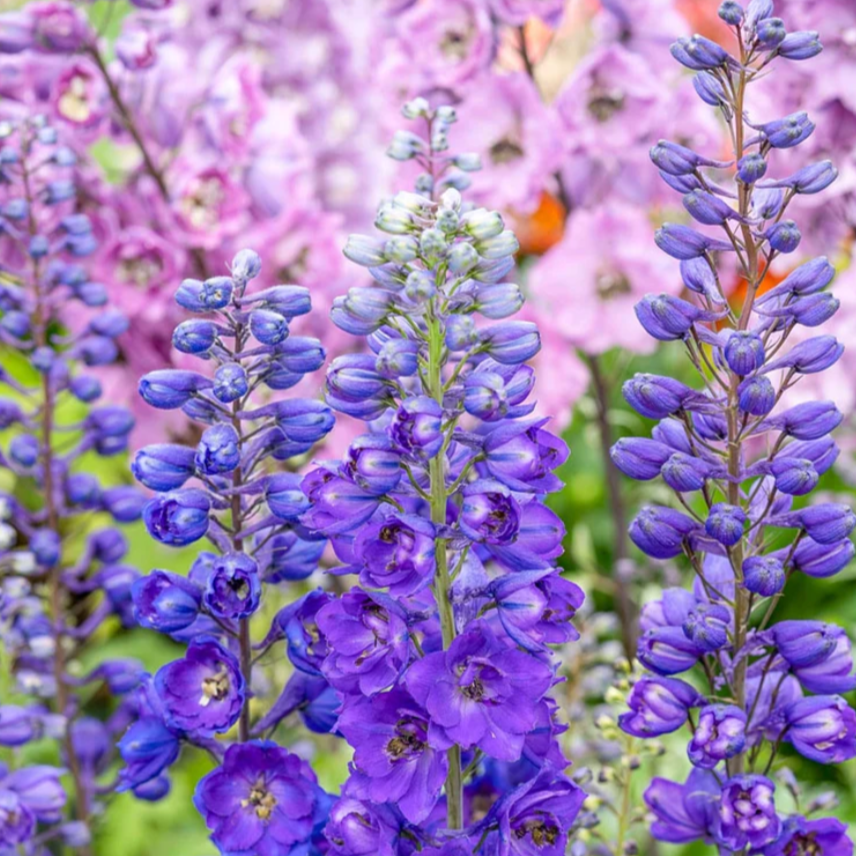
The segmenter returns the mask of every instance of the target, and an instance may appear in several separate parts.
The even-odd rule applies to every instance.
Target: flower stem
[[[450,580],[446,542],[442,536],[435,540],[435,562],[434,593],[438,608],[444,651],[449,648],[456,635],[453,607],[450,598]],[[461,752],[460,746],[454,745],[448,751],[449,768],[445,787],[447,803],[447,828],[452,829],[462,829],[463,822]],[[428,393],[442,405],[443,396],[442,365],[443,336],[440,324],[432,314],[428,324],[429,350],[427,373]],[[432,522],[438,526],[446,526],[447,493],[444,461],[445,455],[442,451],[429,462],[429,472]]]

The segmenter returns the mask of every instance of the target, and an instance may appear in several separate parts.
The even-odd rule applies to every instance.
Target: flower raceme
[[[290,335],[290,321],[311,309],[307,289],[287,284],[253,290],[251,283],[262,271],[258,254],[246,249],[233,257],[229,275],[182,282],[175,295],[179,306],[199,316],[179,323],[172,336],[175,349],[205,362],[211,370],[169,369],[152,371],[139,380],[140,396],[154,408],[179,409],[203,426],[196,445],[156,444],[140,449],[131,467],[138,480],[155,493],[141,512],[150,536],[164,545],[182,547],[207,539],[213,550],[200,551],[187,577],[158,569],[134,583],[131,592],[136,620],[143,626],[188,644],[184,655],[145,679],[136,696],[141,713],[122,739],[120,749],[125,765],[120,772],[120,790],[155,789],[186,744],[208,750],[220,764],[199,783],[194,801],[221,852],[252,852],[271,856],[310,846],[326,819],[329,800],[306,763],[273,742],[253,738],[274,735],[281,720],[298,709],[311,730],[329,733],[335,721],[333,689],[317,668],[325,650],[317,641],[316,617],[332,597],[319,590],[300,597],[263,624],[259,610],[276,595],[274,588],[312,575],[325,547],[325,538],[310,534],[297,521],[310,505],[295,473],[271,471],[271,465],[304,455],[333,428],[331,408],[314,399],[281,399],[281,393],[321,366],[326,354],[318,340]],[[278,699],[263,700],[254,687],[260,654],[278,644],[284,647],[295,669]],[[250,714],[252,696],[261,715]],[[223,740],[234,730],[235,742]]]
[[[114,742],[129,719],[135,719],[133,691],[142,677],[142,665],[132,660],[107,660],[85,671],[80,664],[93,654],[92,638],[109,618],[133,627],[128,591],[139,574],[122,562],[129,548],[124,535],[112,524],[138,521],[145,499],[135,488],[102,485],[85,456],[111,457],[125,452],[134,421],[126,409],[101,403],[101,386],[96,370],[113,362],[118,353],[115,341],[127,328],[127,318],[107,305],[107,290],[90,279],[87,263],[97,244],[90,219],[77,210],[76,156],[43,117],[25,115],[17,121],[0,123],[0,247],[4,267],[0,280],[0,342],[23,359],[3,369],[0,425],[7,439],[0,464],[19,485],[27,484],[25,503],[21,489],[0,497],[0,633],[11,668],[9,693],[0,709],[0,745],[29,752],[27,744],[49,738],[57,742],[55,754],[39,753],[59,766],[21,764],[26,755],[10,753],[11,767],[0,770],[0,841],[11,850],[37,853],[45,840],[88,854],[94,821],[111,789],[101,778],[114,760]],[[76,40],[80,23],[77,11],[40,3],[24,14],[33,38],[46,45],[58,39]],[[105,709],[114,714],[105,721],[95,715]]]
[[[343,856],[367,850],[360,829],[384,853],[404,835],[432,852],[459,845],[469,852],[504,853],[510,848],[562,854],[583,798],[580,788],[563,774],[567,763],[556,739],[563,730],[549,692],[558,677],[550,646],[578,638],[571,621],[582,600],[581,590],[556,570],[564,527],[542,498],[561,484],[553,473],[569,452],[526,401],[535,377],[525,362],[541,347],[536,325],[511,319],[524,301],[517,285],[508,281],[518,243],[498,213],[474,207],[463,198],[474,157],[445,155],[455,111],[417,99],[404,106],[404,117],[420,122],[423,132],[398,133],[388,154],[395,159],[415,161],[422,170],[413,191],[401,191],[379,209],[375,224],[385,237],[352,236],[344,255],[368,269],[374,283],[335,300],[331,318],[342,330],[367,339],[367,352],[332,360],[327,373],[327,401],[333,409],[365,420],[368,431],[353,442],[342,460],[310,470],[301,484],[309,505],[299,518],[304,527],[328,538],[343,566],[333,572],[358,575],[358,584],[345,594],[319,603],[311,654],[316,670],[336,688],[341,705],[337,727],[356,750],[351,774],[331,812],[326,834],[332,852]],[[474,815],[470,795],[489,795],[494,805],[483,818]],[[497,783],[510,778],[518,785],[504,791]]]
[[[769,623],[792,575],[830,576],[840,571],[855,554],[850,538],[856,518],[848,506],[822,502],[794,509],[795,499],[809,495],[839,453],[830,433],[843,418],[832,403],[818,401],[787,407],[787,391],[807,375],[824,371],[839,360],[844,347],[833,337],[813,331],[838,310],[838,300],[824,292],[835,270],[824,257],[801,263],[777,286],[761,294],[766,271],[775,259],[798,250],[800,229],[783,215],[795,196],[823,191],[837,176],[831,162],[815,163],[784,179],[773,177],[776,150],[800,145],[815,129],[805,112],[757,125],[742,110],[746,90],[775,62],[808,59],[822,50],[816,33],[788,31],[768,0],[753,0],[746,8],[727,0],[719,14],[739,37],[739,57],[701,36],[676,41],[672,56],[696,73],[696,89],[704,101],[720,108],[734,139],[735,188],[731,191],[711,182],[709,170],[731,167],[664,140],[650,154],[666,183],[684,193],[684,208],[697,223],[722,230],[721,238],[687,225],[666,225],[656,233],[657,246],[680,262],[683,279],[695,303],[664,295],[642,299],[636,317],[653,338],[682,342],[705,387],[700,392],[668,377],[640,375],[625,383],[624,396],[640,415],[660,421],[651,438],[623,438],[612,449],[613,463],[632,479],[651,480],[660,475],[681,501],[682,511],[657,506],[642,509],[630,527],[630,538],[645,553],[660,560],[686,555],[696,575],[692,590],[670,589],[643,608],[638,659],[651,673],[634,685],[619,724],[625,732],[646,739],[693,725],[687,753],[694,770],[684,785],[656,778],[646,793],[656,838],[674,843],[701,839],[727,852],[760,854],[853,852],[837,821],[810,821],[800,815],[784,816],[776,808],[775,784],[767,777],[785,743],[814,762],[838,763],[856,756],[856,714],[839,695],[856,687],[849,639],[842,629],[807,619]],[[732,311],[719,288],[716,253],[731,253],[748,288],[742,308]],[[701,666],[709,683],[703,693],[677,677]]]

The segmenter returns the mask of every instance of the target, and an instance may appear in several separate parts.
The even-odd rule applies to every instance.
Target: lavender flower
[[[335,300],[332,317],[341,330],[367,338],[368,352],[331,363],[327,378],[327,400],[333,408],[369,422],[369,432],[355,440],[344,459],[313,470],[302,483],[311,504],[299,519],[309,529],[328,537],[344,566],[335,572],[358,574],[362,585],[321,607],[315,624],[328,653],[319,668],[341,696],[340,730],[356,749],[353,769],[325,832],[333,852],[344,853],[391,852],[404,828],[430,851],[467,840],[469,852],[506,852],[545,846],[560,854],[583,797],[578,787],[560,772],[565,763],[555,736],[562,730],[551,714],[549,691],[556,678],[549,646],[577,638],[570,623],[583,598],[579,588],[559,574],[553,561],[561,553],[562,523],[543,503],[543,495],[561,485],[552,471],[567,458],[567,447],[538,420],[527,419],[534,374],[523,363],[538,351],[541,339],[534,324],[509,319],[523,302],[518,286],[506,282],[518,244],[498,213],[472,207],[462,196],[474,158],[444,154],[455,110],[418,98],[404,106],[405,117],[421,120],[420,132],[398,133],[390,153],[397,159],[414,160],[421,169],[414,192],[400,192],[381,206],[375,223],[387,238],[350,237],[345,256],[368,269],[375,283]],[[478,819],[471,802],[485,775],[483,757],[496,769],[525,771],[487,817]],[[474,321],[479,312],[491,322],[481,326]]]
[[[785,181],[772,178],[777,150],[798,146],[816,129],[805,112],[759,124],[745,112],[747,89],[777,62],[808,58],[821,50],[816,34],[787,34],[785,24],[773,15],[773,2],[754,0],[747,9],[728,0],[719,15],[739,35],[739,57],[701,36],[677,40],[671,51],[679,62],[705,76],[696,88],[703,101],[718,107],[731,128],[736,168],[734,192],[711,183],[707,169],[727,167],[665,140],[651,150],[651,158],[665,176],[686,177],[692,184],[683,202],[694,220],[722,231],[721,238],[683,225],[666,225],[655,236],[659,248],[682,261],[682,272],[699,305],[650,296],[638,306],[638,318],[655,339],[682,341],[705,387],[700,393],[670,378],[641,376],[625,384],[625,397],[642,416],[662,420],[653,440],[623,439],[612,451],[617,466],[633,478],[649,480],[659,473],[677,494],[684,510],[643,509],[629,529],[635,545],[653,558],[687,557],[695,573],[694,593],[667,593],[662,602],[645,607],[638,659],[655,673],[673,676],[702,665],[707,682],[687,752],[697,770],[685,786],[658,780],[645,797],[658,819],[652,833],[665,841],[704,840],[728,852],[778,853],[801,847],[781,831],[803,829],[799,816],[783,820],[776,811],[773,783],[764,776],[777,764],[780,747],[788,741],[803,756],[825,764],[856,757],[856,714],[836,692],[853,684],[853,662],[844,631],[812,620],[769,623],[794,571],[825,576],[839,571],[854,554],[849,538],[856,520],[847,506],[824,502],[793,510],[794,497],[809,495],[838,452],[828,434],[842,419],[833,404],[814,401],[785,409],[788,390],[807,375],[826,370],[839,359],[844,348],[831,336],[806,337],[799,328],[818,326],[836,311],[837,301],[819,295],[835,274],[825,258],[803,263],[774,288],[761,295],[767,269],[780,255],[796,251],[801,236],[797,225],[783,216],[799,188],[820,191],[836,178],[831,164],[818,164]],[[648,718],[653,735],[681,723],[682,706],[662,689],[655,706],[645,702],[648,678],[642,679],[619,726],[643,737]],[[731,310],[719,290],[716,252],[731,252],[748,289],[742,306]],[[816,317],[802,303],[824,298]],[[802,698],[802,690],[824,694]]]
[[[88,853],[92,826],[107,792],[97,780],[109,763],[116,726],[93,719],[91,702],[99,685],[99,711],[112,694],[120,699],[139,683],[143,667],[132,661],[107,661],[84,673],[79,663],[93,652],[92,637],[111,615],[127,627],[131,622],[124,594],[138,573],[121,563],[127,551],[126,539],[111,523],[139,520],[142,497],[133,489],[104,487],[90,472],[84,455],[114,456],[125,451],[134,420],[124,408],[100,405],[101,385],[88,368],[108,365],[118,355],[114,340],[128,327],[122,314],[106,307],[103,289],[90,281],[85,262],[96,246],[92,222],[78,210],[74,155],[59,143],[57,131],[41,116],[2,122],[2,164],[0,168],[0,235],[4,272],[0,289],[0,342],[21,355],[20,368],[4,368],[1,381],[9,393],[2,426],[14,432],[0,462],[13,478],[31,483],[26,504],[5,493],[0,500],[0,563],[3,581],[0,597],[0,633],[12,667],[14,694],[32,698],[34,703],[4,704],[0,743],[19,747],[43,737],[55,738],[68,771],[68,794],[60,784],[61,770],[43,766],[22,766],[0,774],[0,835],[4,846],[29,851],[40,848],[35,839],[74,834],[79,852]],[[48,52],[75,51],[88,32],[80,12],[66,3],[41,3],[25,10],[21,20],[32,48]],[[70,547],[69,537],[89,531],[81,546]]]

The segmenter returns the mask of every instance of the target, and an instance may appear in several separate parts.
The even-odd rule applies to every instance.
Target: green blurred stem
[[[434,592],[439,614],[444,651],[448,649],[456,636],[453,607],[450,598],[450,579],[446,541],[440,536],[435,543],[435,563]],[[455,745],[448,750],[449,767],[445,787],[447,802],[447,828],[452,829],[462,829],[463,823],[461,752],[460,746]],[[429,347],[427,378],[429,394],[442,406],[443,396],[442,369],[443,333],[439,322],[432,312],[428,323]],[[447,493],[444,461],[446,452],[442,449],[429,463],[431,519],[436,526],[446,525]]]
[[[627,516],[623,493],[618,472],[611,459],[611,450],[614,440],[609,415],[610,398],[609,389],[599,357],[585,353],[584,358],[588,365],[592,379],[592,385],[597,411],[597,422],[609,504],[614,535],[613,548],[613,567],[628,557]],[[628,661],[632,663],[635,656],[637,633],[636,615],[637,609],[627,586],[621,584],[620,580],[613,578],[615,607],[619,618],[623,650]]]

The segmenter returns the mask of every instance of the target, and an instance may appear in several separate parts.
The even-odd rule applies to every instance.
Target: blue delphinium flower
[[[68,794],[60,783],[61,770],[50,766],[23,767],[0,773],[0,840],[10,849],[33,853],[42,847],[33,838],[63,840],[87,854],[93,818],[100,813],[107,790],[99,779],[110,764],[118,717],[105,723],[94,717],[90,701],[98,688],[99,712],[111,693],[120,699],[134,689],[142,676],[142,665],[130,660],[107,661],[86,673],[79,667],[84,656],[91,656],[91,637],[111,615],[131,626],[127,593],[138,572],[122,563],[128,549],[126,538],[111,523],[139,520],[144,497],[133,488],[102,486],[83,455],[112,456],[125,451],[134,422],[127,409],[100,404],[101,384],[91,369],[110,364],[118,354],[115,341],[129,326],[121,313],[105,307],[106,291],[88,278],[84,260],[97,247],[89,217],[76,212],[75,158],[42,116],[0,123],[0,213],[0,341],[5,349],[19,353],[23,360],[7,362],[0,378],[4,397],[0,406],[4,436],[0,465],[28,487],[26,504],[11,495],[0,496],[0,634],[14,682],[13,693],[33,698],[33,704],[3,704],[0,746],[17,747],[46,736],[58,740],[57,765],[68,768]],[[73,315],[62,310],[69,301],[81,306]],[[82,547],[68,543],[88,531]]]
[[[638,320],[655,339],[682,341],[705,386],[700,392],[669,378],[640,375],[625,384],[625,398],[642,416],[661,420],[652,440],[626,437],[613,447],[614,464],[632,479],[651,480],[659,474],[676,493],[683,509],[644,508],[630,526],[630,537],[642,551],[655,558],[687,557],[696,575],[693,591],[671,590],[643,609],[638,659],[660,677],[642,678],[629,696],[631,712],[621,717],[620,728],[641,738],[692,724],[688,755],[696,770],[684,785],[657,779],[646,793],[656,838],[676,842],[702,839],[725,852],[764,854],[815,852],[852,852],[852,846],[836,824],[778,815],[774,785],[765,775],[777,764],[782,744],[819,763],[837,763],[856,757],[856,714],[839,694],[856,687],[850,643],[842,629],[811,620],[770,623],[793,573],[830,577],[850,562],[856,516],[848,506],[822,502],[794,509],[794,498],[809,495],[839,453],[829,434],[843,418],[831,402],[810,402],[787,407],[787,392],[805,375],[823,371],[839,359],[844,347],[833,338],[813,331],[837,311],[839,301],[824,292],[835,271],[824,257],[803,263],[773,289],[763,289],[767,269],[779,255],[796,251],[801,232],[784,214],[794,196],[820,192],[837,177],[829,161],[811,165],[784,179],[773,177],[775,150],[800,145],[815,129],[805,112],[758,124],[745,110],[747,87],[766,75],[776,61],[807,59],[822,50],[816,33],[788,32],[769,0],[752,0],[746,9],[732,0],[721,5],[720,16],[738,35],[739,57],[700,36],[677,40],[671,52],[680,63],[698,72],[695,88],[704,101],[720,108],[732,131],[736,172],[733,192],[711,182],[707,170],[727,167],[665,140],[652,149],[651,157],[670,187],[676,175],[687,179],[686,210],[699,223],[721,229],[720,237],[682,225],[666,225],[656,233],[657,245],[680,262],[683,279],[699,303],[649,296],[638,305]],[[730,252],[748,288],[741,307],[731,308],[720,291],[715,252]],[[672,677],[700,667],[707,687],[694,698]]]
[[[518,243],[498,213],[475,207],[461,195],[469,182],[460,167],[476,168],[474,158],[446,155],[454,110],[415,99],[404,107],[404,117],[421,122],[420,131],[398,136],[390,153],[395,158],[415,159],[423,170],[413,191],[400,192],[380,207],[375,224],[385,237],[351,236],[343,252],[352,261],[369,269],[373,287],[354,289],[334,302],[331,319],[343,330],[367,340],[368,352],[334,359],[327,373],[327,401],[334,409],[365,420],[369,431],[354,441],[343,460],[308,472],[301,486],[310,503],[299,519],[305,527],[328,537],[343,566],[334,572],[357,574],[360,586],[318,605],[317,613],[288,617],[288,636],[300,647],[312,641],[303,668],[326,676],[341,698],[340,729],[356,750],[353,770],[325,831],[331,850],[343,856],[372,851],[390,853],[403,834],[428,852],[464,846],[468,853],[563,852],[584,794],[563,772],[567,765],[556,738],[563,731],[550,696],[557,666],[548,646],[578,638],[571,623],[583,593],[556,569],[564,528],[542,498],[562,485],[552,471],[567,459],[568,449],[526,401],[535,377],[526,363],[541,347],[534,324],[509,319],[524,302],[519,286],[509,282]],[[472,807],[477,792],[499,800],[483,818]],[[514,781],[516,788],[497,790],[498,781]]]
[[[282,462],[305,454],[332,429],[334,419],[329,407],[316,399],[281,399],[282,373],[288,372],[290,386],[324,363],[324,349],[317,340],[289,336],[290,320],[311,310],[307,290],[286,284],[255,290],[250,285],[262,268],[255,252],[244,249],[232,259],[231,275],[183,282],[175,295],[180,306],[203,316],[180,323],[172,336],[176,348],[203,361],[207,370],[156,370],[140,379],[140,395],[154,408],[177,409],[204,426],[195,447],[172,444],[149,445],[138,452],[131,467],[138,480],[156,493],[141,511],[150,536],[164,545],[182,547],[207,539],[215,551],[200,551],[187,577],[157,569],[135,582],[131,592],[137,622],[188,644],[185,655],[165,666],[139,690],[140,716],[119,744],[125,767],[120,772],[120,789],[153,789],[154,793],[184,744],[197,745],[223,762],[200,782],[194,801],[222,852],[281,854],[304,849],[327,814],[326,798],[303,761],[272,743],[252,739],[270,735],[284,717],[298,710],[313,730],[330,731],[335,723],[332,689],[316,667],[327,651],[319,642],[314,615],[332,596],[320,591],[310,593],[277,614],[272,626],[253,627],[269,586],[306,578],[316,569],[326,542],[323,536],[310,535],[297,521],[310,505],[296,474],[270,471]],[[254,664],[261,652],[278,643],[284,647],[298,672],[286,685],[279,700],[251,715]],[[235,729],[237,741],[224,750],[223,735]]]

